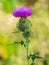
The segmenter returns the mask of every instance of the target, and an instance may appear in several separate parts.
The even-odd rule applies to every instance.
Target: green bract
[[[27,30],[31,28],[31,24],[29,20],[26,18],[21,18],[19,21],[18,25],[18,29],[21,31],[23,31]]]

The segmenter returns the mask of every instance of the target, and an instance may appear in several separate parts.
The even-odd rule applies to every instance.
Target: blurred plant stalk
[[[48,4],[47,8],[48,6],[48,12],[49,10],[49,0],[47,0],[47,6]]]
[[[30,6],[28,7],[33,6],[34,6],[37,1],[38,0],[26,0],[26,6]]]

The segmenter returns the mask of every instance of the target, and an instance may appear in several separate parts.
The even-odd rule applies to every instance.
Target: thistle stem
[[[26,43],[27,43],[26,47],[27,59],[27,65],[29,65],[29,61],[28,57],[29,51],[29,44],[28,39],[26,39]]]

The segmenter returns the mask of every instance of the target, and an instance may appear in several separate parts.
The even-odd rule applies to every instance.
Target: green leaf
[[[16,0],[5,0],[3,3],[3,8],[5,12],[10,13],[8,12],[14,11],[12,10],[16,8]]]
[[[30,54],[30,58],[34,61],[36,59],[41,59],[43,57],[41,57],[35,53],[36,54],[31,55],[33,54]]]

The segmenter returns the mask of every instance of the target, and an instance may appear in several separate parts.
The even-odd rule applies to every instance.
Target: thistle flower
[[[32,9],[26,8],[21,8],[17,10],[16,9],[13,13],[13,16],[18,17],[26,17],[31,16],[33,12]]]
[[[32,9],[26,8],[21,8],[17,10],[16,9],[13,13],[13,16],[17,17],[21,17],[20,18],[18,25],[19,26],[17,26],[20,31],[24,31],[30,29],[31,25],[30,21],[26,18],[30,16],[31,16],[33,12]]]

